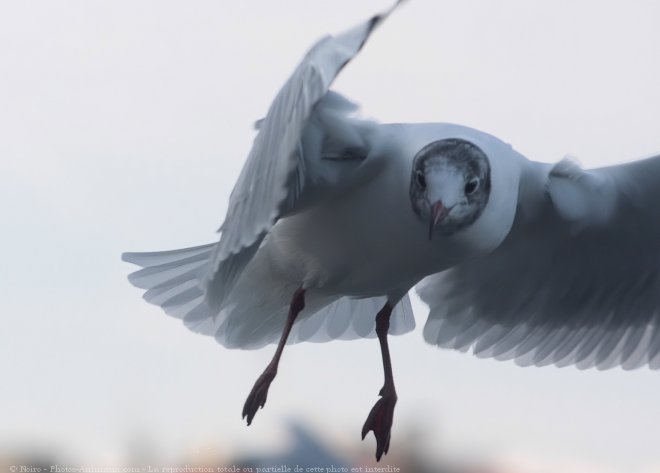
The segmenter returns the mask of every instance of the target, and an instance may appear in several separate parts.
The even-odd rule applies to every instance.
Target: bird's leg
[[[277,373],[278,365],[285,345],[293,325],[299,313],[303,310],[305,303],[304,296],[306,291],[301,287],[294,292],[290,305],[288,316],[276,351],[271,361],[256,382],[246,400],[242,414],[243,419],[247,418],[247,424],[250,425],[258,409],[263,407],[266,401],[269,387]]]
[[[389,449],[391,428],[392,427],[394,407],[397,401],[397,396],[394,384],[391,361],[387,338],[390,322],[390,318],[393,308],[389,301],[377,314],[376,321],[376,331],[379,341],[381,350],[385,380],[383,388],[378,392],[381,397],[373,407],[362,429],[362,437],[363,441],[369,431],[373,431],[377,442],[376,460],[380,461],[382,455],[387,453]]]

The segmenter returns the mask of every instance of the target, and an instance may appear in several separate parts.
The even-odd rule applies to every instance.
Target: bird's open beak
[[[450,210],[449,208],[445,207],[442,201],[438,201],[431,206],[429,221],[429,240],[431,240],[434,227],[442,220],[447,216]]]

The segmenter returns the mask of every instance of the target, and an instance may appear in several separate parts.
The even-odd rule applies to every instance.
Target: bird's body
[[[513,209],[509,209],[510,217],[504,219],[500,203],[494,199],[486,209],[479,226],[455,237],[429,240],[427,225],[415,215],[409,200],[410,175],[415,154],[425,143],[450,138],[463,138],[479,144],[491,156],[497,155],[503,172],[513,179],[527,161],[509,146],[492,136],[467,127],[439,123],[435,124],[387,124],[374,127],[370,137],[377,145],[362,165],[370,168],[359,183],[337,197],[322,202],[308,210],[278,221],[263,245],[279,276],[325,295],[360,297],[390,296],[395,302],[425,276],[447,269],[461,262],[492,251],[507,234],[513,220]],[[332,166],[347,166],[339,161],[331,161]]]
[[[338,72],[350,61],[388,12],[336,37],[325,37],[312,48],[279,93],[259,127],[252,149],[231,196],[219,243],[166,252],[125,254],[123,258],[144,268],[129,277],[134,285],[146,289],[145,299],[181,319],[192,330],[212,336],[229,348],[258,348],[278,342],[276,354],[248,396],[243,412],[249,423],[264,402],[286,343],[379,337],[386,383],[363,428],[363,436],[372,429],[377,439],[377,458],[387,452],[396,394],[386,336],[406,333],[415,327],[407,293],[414,285],[431,310],[423,334],[427,343],[499,359],[513,359],[520,364],[590,367],[660,368],[660,166],[660,156],[608,168],[584,171],[570,158],[548,165],[529,160],[497,137],[463,126],[447,124],[381,124],[355,117],[356,105],[327,89]]]

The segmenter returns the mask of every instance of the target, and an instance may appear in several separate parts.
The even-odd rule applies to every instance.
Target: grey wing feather
[[[630,370],[644,365],[660,370],[660,205],[660,156],[626,164],[586,171],[566,159],[551,168],[533,162],[523,177],[517,215],[511,232],[499,248],[489,255],[427,278],[418,285],[417,291],[431,309],[423,335],[428,342],[443,347],[472,351],[478,356],[505,360],[514,359],[520,366],[575,365],[579,368],[607,369],[618,365]]]
[[[326,93],[337,74],[360,50],[376,26],[389,15],[392,9],[336,37],[325,37],[313,46],[277,95],[264,119],[258,123],[259,131],[249,155],[231,195],[227,215],[221,229],[222,235],[211,259],[208,272],[203,281],[207,301],[214,310],[220,309],[227,294],[235,284],[242,271],[254,255],[265,236],[280,217],[295,210],[299,197],[308,178],[302,174],[300,154],[296,152],[300,145],[302,135],[315,106]]]

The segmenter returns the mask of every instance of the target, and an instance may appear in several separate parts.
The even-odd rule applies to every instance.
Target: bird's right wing
[[[265,118],[258,123],[258,132],[249,155],[231,195],[227,214],[221,229],[221,238],[213,253],[207,275],[202,280],[207,302],[213,310],[218,310],[245,267],[255,254],[262,241],[278,219],[287,214],[299,210],[303,196],[308,196],[308,201],[318,198],[329,179],[321,179],[318,170],[309,169],[309,161],[300,151],[306,152],[304,140],[311,141],[310,146],[320,145],[332,151],[324,157],[328,160],[353,160],[362,156],[364,137],[359,128],[348,126],[346,121],[337,118],[349,108],[343,100],[333,95],[319,105],[337,74],[359,51],[374,30],[400,2],[393,8],[342,34],[323,38],[314,45],[279,92],[271,105]],[[308,122],[316,109],[320,125],[315,129],[329,132],[314,133],[315,128]]]
[[[432,308],[423,334],[428,342],[443,347],[472,351],[478,356],[511,359],[522,365],[575,365],[579,368],[596,367],[603,370],[618,365],[628,369],[646,365],[660,370],[660,155],[656,157],[621,165],[585,171],[569,160],[564,160],[553,167],[531,162],[529,172],[523,176],[516,220],[508,238],[491,254],[427,278],[418,287],[419,296]]]

